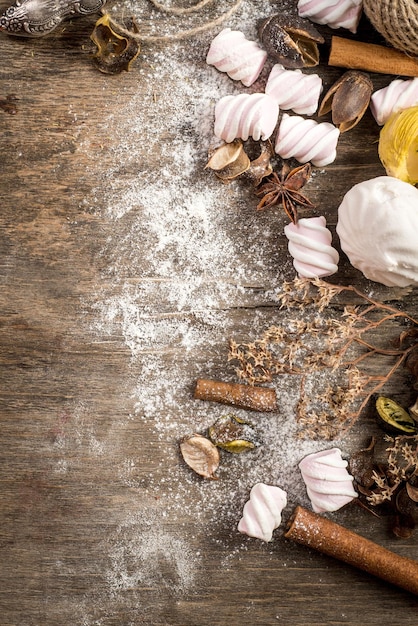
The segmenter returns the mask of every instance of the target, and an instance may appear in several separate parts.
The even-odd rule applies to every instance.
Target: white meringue
[[[252,487],[250,494],[250,499],[244,504],[243,515],[238,525],[238,531],[253,537],[258,538],[266,542],[271,541],[273,531],[280,525],[282,511],[287,503],[287,493],[278,487],[259,483]]]
[[[336,511],[356,498],[357,494],[353,486],[353,478],[346,469],[348,464],[342,457],[340,448],[333,448],[332,449],[310,454],[300,461],[299,465],[307,490],[314,511],[318,513]]]
[[[340,239],[341,247],[348,257],[352,265],[358,269],[369,279],[390,286],[418,285],[418,256],[417,252],[418,230],[418,190],[412,185],[390,176],[381,176],[357,184],[346,193],[338,210],[338,220],[336,230]]]

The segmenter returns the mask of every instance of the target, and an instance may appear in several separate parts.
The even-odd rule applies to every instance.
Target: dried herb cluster
[[[413,436],[400,436],[394,437],[386,436],[386,440],[391,444],[386,448],[386,458],[382,463],[378,463],[375,458],[375,448],[376,442],[373,438],[368,447],[355,453],[350,460],[350,470],[355,479],[361,502],[368,508],[372,508],[376,515],[389,515],[393,532],[397,536],[403,538],[410,537],[418,521],[418,435]]]
[[[373,300],[351,286],[331,285],[321,280],[297,279],[284,283],[278,298],[281,306],[293,311],[292,319],[284,320],[282,324],[270,326],[260,337],[249,343],[239,343],[231,339],[228,360],[237,363],[236,371],[240,379],[252,384],[271,381],[275,376],[287,374],[300,376],[300,393],[296,408],[296,415],[300,428],[300,436],[329,439],[340,436],[354,424],[367,404],[372,395],[377,393],[409,357],[417,353],[418,347],[416,340],[418,322],[405,313],[385,304]],[[397,345],[389,348],[378,344],[381,329],[395,320],[408,321],[410,328],[396,337]],[[342,293],[350,293],[361,300],[358,306],[345,306],[341,318],[337,319],[326,314],[325,310],[333,298]],[[385,369],[383,374],[374,374],[372,364],[373,358],[384,361],[379,370]],[[312,374],[316,374],[314,385],[310,384]],[[318,371],[324,371],[325,376],[318,376]],[[298,318],[297,311],[303,314]]]

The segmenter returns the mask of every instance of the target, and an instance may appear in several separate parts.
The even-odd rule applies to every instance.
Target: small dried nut
[[[230,143],[226,143],[218,147],[212,154],[206,166],[206,167],[215,171],[216,175],[225,182],[229,182],[238,177],[248,170],[250,166],[250,159],[244,150],[242,142],[239,138]]]
[[[184,460],[187,464],[192,469],[198,474],[205,478],[215,480],[219,478],[213,473],[218,469],[220,460],[218,448],[208,439],[198,434],[194,434],[183,439],[180,443],[180,449]]]
[[[269,55],[275,60],[280,63],[286,68],[293,69],[315,66],[319,64],[319,53],[318,44],[324,43],[324,39],[310,21],[302,18],[296,15],[276,14],[268,18],[261,23],[259,27],[259,35],[264,47]]]
[[[331,111],[333,124],[338,127],[341,133],[348,131],[356,125],[361,119],[368,108],[373,89],[373,84],[368,75],[362,72],[351,70],[343,74],[326,93],[319,108],[318,115],[321,116]]]

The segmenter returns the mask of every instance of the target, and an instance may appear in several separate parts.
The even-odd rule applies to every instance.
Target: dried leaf
[[[183,439],[180,443],[180,448],[183,458],[187,464],[192,469],[198,474],[205,478],[214,480],[218,478],[214,473],[219,468],[219,452],[217,448],[209,439],[198,434],[194,434]]]
[[[134,35],[139,32],[136,23],[132,17],[125,26],[123,33],[120,27],[106,12],[96,23],[91,38],[96,45],[98,49],[94,56],[94,59],[97,67],[101,72],[109,74],[117,74],[123,71],[129,71],[132,62],[136,59],[140,52],[140,45],[138,40]],[[133,36],[130,36],[124,31],[131,31]]]

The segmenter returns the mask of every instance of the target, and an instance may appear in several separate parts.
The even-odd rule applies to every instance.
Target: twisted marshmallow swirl
[[[319,123],[311,119],[305,119],[299,116],[290,116],[284,112],[277,134],[275,146],[275,152],[284,159],[294,158],[303,163],[311,161],[313,165],[321,167],[329,164],[335,160],[336,156],[336,148],[340,132],[333,124],[326,122]]]
[[[275,64],[270,72],[265,89],[265,92],[274,98],[281,109],[288,110],[290,109],[299,114],[312,115],[317,110],[319,98],[322,88],[322,80],[318,74],[305,74],[298,70],[287,70],[280,64]]]
[[[337,448],[332,449],[319,452],[308,455],[298,464],[301,471],[313,509],[317,513],[336,511],[356,498],[357,494],[353,486],[353,478],[347,471],[347,461],[343,460],[341,454],[341,450]]]
[[[243,515],[238,525],[238,531],[267,542],[271,541],[273,532],[281,523],[281,514],[283,509],[287,503],[287,493],[278,487],[259,483],[252,487],[250,494],[250,499],[244,504]]]
[[[345,28],[356,34],[361,15],[363,6],[363,0],[299,0],[298,5],[298,12],[301,17],[308,18],[313,22],[324,25],[325,24],[334,29],[341,28]]]
[[[267,52],[261,49],[256,42],[247,40],[244,34],[239,31],[234,31],[229,28],[225,28],[213,39],[208,52],[206,60],[207,64],[212,65],[222,72],[226,72],[231,79],[240,81],[246,86],[252,85],[258,77],[264,65],[267,58]]]
[[[242,94],[225,96],[218,101],[215,107],[215,123],[214,132],[217,137],[229,143],[238,138],[245,141],[251,136],[255,141],[268,139],[273,132],[277,122],[279,113],[279,108],[276,102],[271,96],[261,93],[254,93],[252,94]]]
[[[370,109],[378,125],[384,125],[387,120],[390,116],[394,112],[418,105],[418,78],[414,78],[410,80],[395,79],[388,86],[373,93],[370,103]]]
[[[293,258],[293,264],[300,277],[311,278],[328,276],[333,274],[338,271],[339,253],[331,246],[332,236],[330,232],[326,227],[326,221],[324,216],[318,217],[299,219],[297,224],[291,223],[285,226],[284,230],[285,234],[289,241],[288,246],[289,252]]]

